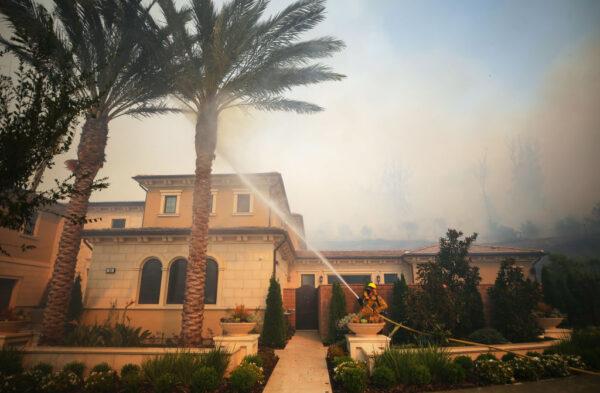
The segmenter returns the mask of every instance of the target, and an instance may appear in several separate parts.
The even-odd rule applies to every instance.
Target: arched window
[[[185,259],[178,259],[172,263],[169,269],[169,278],[167,298],[167,304],[182,304],[184,299],[187,262]],[[206,266],[205,285],[205,304],[216,304],[217,297],[218,277],[218,265],[216,261],[210,258],[207,258]]]
[[[218,274],[218,265],[216,261],[207,257],[206,266],[206,270],[205,293],[205,304],[216,304],[217,298]]]
[[[150,259],[144,263],[142,270],[141,276],[139,296],[138,304],[157,304],[159,303],[162,272],[162,263],[156,259]]]
[[[178,259],[172,263],[169,269],[169,277],[167,299],[167,304],[182,304],[184,299],[185,287],[186,275],[187,261],[184,259]]]

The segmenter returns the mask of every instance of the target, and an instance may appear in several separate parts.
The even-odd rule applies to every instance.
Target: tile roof
[[[341,259],[364,258],[398,258],[405,254],[408,250],[368,250],[360,251],[338,250],[326,250],[321,252],[323,256],[329,259]],[[299,258],[310,259],[314,259],[318,257],[311,251],[305,250],[296,250],[296,254]]]
[[[470,248],[469,254],[473,255],[482,254],[544,254],[544,250],[511,247],[505,246],[483,245],[474,244]],[[422,248],[410,251],[407,255],[436,255],[439,251],[439,246],[438,244],[432,245]]]
[[[141,228],[113,228],[93,229],[83,230],[83,236],[86,237],[134,236],[168,235],[190,235],[190,227],[143,227]],[[273,227],[224,227],[220,228],[209,228],[209,235],[224,235],[231,234],[235,235],[254,234],[271,234],[287,236],[287,232],[281,228]]]

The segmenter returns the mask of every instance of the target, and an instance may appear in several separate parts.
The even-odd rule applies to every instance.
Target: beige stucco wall
[[[333,259],[329,260],[340,274],[370,274],[374,283],[379,274],[382,284],[384,281],[384,274],[388,274],[395,273],[399,275],[403,273],[409,285],[412,281],[412,276],[411,267],[407,264],[398,259],[368,260],[354,259],[340,261]],[[289,281],[285,285],[286,288],[298,288],[301,283],[301,274],[315,274],[315,280],[317,286],[319,283],[319,277],[323,275],[323,284],[327,284],[327,276],[333,274],[324,264],[319,261],[313,260],[296,260],[290,267]]]
[[[88,281],[85,299],[86,313],[86,320],[102,321],[114,302],[119,309],[133,301],[127,313],[133,323],[155,332],[175,333],[179,331],[181,305],[166,305],[168,278],[168,269],[172,261],[187,256],[189,246],[184,238],[171,241],[157,241],[144,243],[135,239],[126,239],[122,243],[107,239],[94,242],[94,250],[89,270]],[[220,333],[219,320],[227,311],[239,304],[243,304],[247,307],[264,309],[269,280],[272,272],[273,239],[258,236],[253,239],[236,241],[228,240],[209,242],[208,255],[216,260],[219,266],[219,276],[217,294],[217,305],[206,305],[207,321],[205,325],[204,336],[211,335],[209,329],[216,334]],[[137,304],[142,264],[151,257],[159,258],[163,265],[163,269],[160,300],[158,305],[145,305]],[[115,274],[106,274],[106,268],[116,268]]]
[[[144,227],[191,227],[192,213],[191,215],[193,197],[191,188],[182,188],[180,187],[172,188],[161,187],[156,189],[152,189],[147,192],[146,204],[144,212]],[[212,189],[216,196],[215,213],[210,216],[209,226],[214,227],[221,227],[260,226],[265,227],[269,226],[269,208],[257,197],[253,195],[253,210],[251,214],[238,214],[234,213],[234,196],[236,191],[250,192],[242,187],[225,187]],[[161,214],[161,201],[162,203],[161,191],[174,192],[181,192],[179,200],[179,210],[178,214],[172,215],[167,215]],[[278,226],[276,221],[271,216],[271,226]]]

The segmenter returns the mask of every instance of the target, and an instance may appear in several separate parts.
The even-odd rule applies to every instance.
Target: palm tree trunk
[[[78,163],[74,171],[75,178],[73,193],[70,198],[66,211],[66,216],[60,241],[59,248],[51,279],[47,304],[43,314],[42,331],[42,340],[47,343],[55,343],[59,341],[64,332],[67,311],[77,263],[77,257],[79,252],[83,227],[94,180],[104,161],[108,130],[108,120],[105,116],[95,117],[89,115],[82,129],[81,139],[78,148]]]
[[[197,116],[195,139],[196,157],[195,179],[192,210],[192,223],[189,247],[189,255],[187,267],[184,304],[183,303],[181,337],[182,343],[187,346],[199,346],[202,342],[202,331],[204,316],[204,298],[206,263],[206,257],[208,242],[209,206],[212,164],[215,156],[217,125],[217,111],[213,105],[207,105],[206,109]]]

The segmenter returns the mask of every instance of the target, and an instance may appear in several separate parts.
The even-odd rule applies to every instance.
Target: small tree
[[[283,304],[280,285],[276,279],[273,276],[270,281],[266,302],[266,307],[263,327],[260,339],[261,343],[269,347],[278,348],[284,347],[286,338],[284,314]]]
[[[551,263],[545,266],[542,271],[542,279],[544,298],[545,302],[557,308],[568,315],[568,322],[575,327],[583,327],[591,325],[600,326],[600,260],[596,259],[582,260],[574,260],[561,255],[550,255]]]
[[[394,282],[391,302],[390,307],[390,312],[392,320],[402,323],[408,322],[408,300],[409,290],[404,274],[401,274],[400,280]],[[410,339],[410,335],[403,329],[399,329],[392,337],[393,344],[397,344],[405,342]]]
[[[341,329],[339,329],[337,325],[338,321],[346,315],[346,302],[343,290],[341,286],[338,282],[335,282],[332,287],[332,296],[329,310],[328,333],[328,342],[333,343],[343,339],[343,333]]]
[[[525,278],[521,267],[517,266],[513,259],[503,260],[493,287],[488,290],[492,312],[492,325],[509,340],[515,342],[529,341],[537,337],[541,331],[538,327],[533,313],[541,297],[538,285],[530,280]]]
[[[67,316],[67,321],[78,320],[81,316],[83,312],[82,292],[81,283],[81,278],[79,274],[75,278],[71,293],[70,301]]]
[[[422,302],[421,306],[427,310],[427,319],[421,321],[421,328],[431,329],[436,326],[448,329],[454,334],[460,336],[464,336],[484,326],[483,305],[478,289],[480,280],[479,269],[469,264],[468,254],[471,244],[475,241],[477,234],[468,236],[461,240],[463,233],[453,229],[449,229],[445,238],[440,238],[440,249],[435,261],[419,266],[418,274],[423,291],[421,295],[415,298]]]

